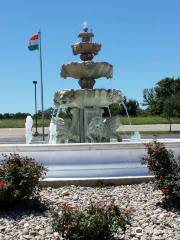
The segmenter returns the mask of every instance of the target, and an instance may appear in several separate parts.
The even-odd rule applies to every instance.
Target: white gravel
[[[144,240],[180,240],[180,212],[176,209],[167,210],[161,207],[158,203],[162,201],[163,195],[160,191],[153,191],[153,186],[152,182],[147,184],[143,184],[124,186],[116,186],[99,188],[70,186],[55,188],[49,188],[41,190],[41,195],[43,200],[49,201],[53,209],[57,209],[57,204],[64,202],[79,206],[86,206],[89,202],[90,199],[97,201],[106,198],[114,198],[120,207],[127,207],[131,209],[131,226],[127,226],[126,234],[121,239]],[[47,210],[41,214],[36,212],[24,212],[18,213],[14,211],[4,213],[0,212],[0,240],[23,240],[27,239],[36,240],[54,240],[61,239],[58,234],[53,232],[51,225],[52,217],[51,219],[52,210]]]

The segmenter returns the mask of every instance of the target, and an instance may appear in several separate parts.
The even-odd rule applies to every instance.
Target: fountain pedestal
[[[86,79],[88,78],[84,79],[80,79],[78,82],[82,89],[93,89],[94,83],[95,85],[95,80],[90,78],[91,79]]]

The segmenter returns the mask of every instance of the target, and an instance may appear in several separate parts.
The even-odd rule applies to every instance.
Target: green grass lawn
[[[25,119],[4,119],[0,120],[0,128],[24,128],[25,126]],[[49,126],[50,121],[49,119],[45,119],[45,126]],[[38,124],[37,124],[39,128],[41,125],[41,119],[38,119]],[[34,122],[33,127],[35,127],[35,119]]]
[[[169,124],[168,120],[165,118],[157,116],[151,116],[147,117],[131,117],[130,120],[132,125],[136,125],[153,124]],[[129,124],[128,118],[126,117],[120,117],[120,119],[123,125],[124,124]],[[180,124],[180,118],[173,118],[172,121],[172,123]]]
[[[136,125],[151,124],[168,124],[168,120],[162,117],[155,116],[151,116],[149,117],[134,117],[130,118],[131,122],[132,125]],[[24,128],[25,126],[25,119],[4,119],[0,120],[0,128]],[[126,117],[120,117],[122,124],[129,124],[128,118]],[[180,118],[174,118],[172,121],[173,124],[177,123],[180,124]],[[48,127],[50,122],[50,120],[49,119],[45,119],[45,126]],[[38,127],[42,126],[41,125],[41,119],[38,119]],[[35,125],[35,119],[34,121],[34,127]]]

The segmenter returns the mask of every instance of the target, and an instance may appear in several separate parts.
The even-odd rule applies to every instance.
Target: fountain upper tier
[[[72,45],[73,54],[76,55],[80,54],[80,58],[83,62],[72,62],[67,64],[63,64],[61,68],[61,77],[64,78],[71,77],[77,79],[79,79],[79,82],[78,82],[82,89],[92,89],[95,83],[95,79],[102,78],[100,77],[112,78],[113,72],[113,66],[110,64],[106,62],[93,62],[92,60],[94,56],[95,55],[99,52],[101,48],[101,44],[95,43],[92,42],[92,37],[94,37],[94,34],[92,32],[88,32],[88,27],[84,27],[84,32],[82,32],[77,36],[82,39],[80,43],[76,43]]]
[[[76,55],[81,54],[80,57],[82,61],[86,61],[86,59],[89,60],[93,60],[90,58],[93,58],[93,55],[97,55],[101,48],[101,44],[89,42],[79,42],[81,43],[76,43],[71,46],[73,51],[73,54]]]
[[[103,89],[92,89],[94,90],[86,89],[80,89],[76,90],[70,89],[72,90],[68,90],[60,91],[56,92],[54,96],[54,102],[57,108],[62,107],[78,108],[83,109],[89,107],[93,107],[98,108],[107,107],[112,104],[114,103],[118,103],[120,104],[123,100],[123,96],[121,92],[122,91],[107,89],[109,90]]]
[[[88,32],[88,28],[86,26],[84,29],[84,32],[80,32],[78,36],[78,37],[82,39],[80,43],[76,43],[71,46],[73,51],[73,54],[76,55],[80,54],[80,59],[83,61],[89,61],[93,59],[94,55],[97,55],[101,48],[101,44],[92,42],[92,37],[93,39],[94,35],[92,32]]]

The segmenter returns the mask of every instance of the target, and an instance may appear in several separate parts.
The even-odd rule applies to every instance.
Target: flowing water
[[[112,116],[109,106],[108,107],[107,106],[110,118],[112,117]]]
[[[129,123],[130,127],[132,125],[131,122],[129,114],[127,110],[127,108],[124,102],[122,101],[119,105],[120,107],[121,103],[125,111],[128,118]]]
[[[126,114],[128,118],[129,123],[130,127],[132,125],[131,122],[129,114],[126,106],[124,102],[121,102],[119,105],[119,109],[121,105],[122,103],[122,105],[125,110]],[[122,130],[124,134],[124,136],[128,139],[130,139],[130,137],[126,131],[124,130]]]

